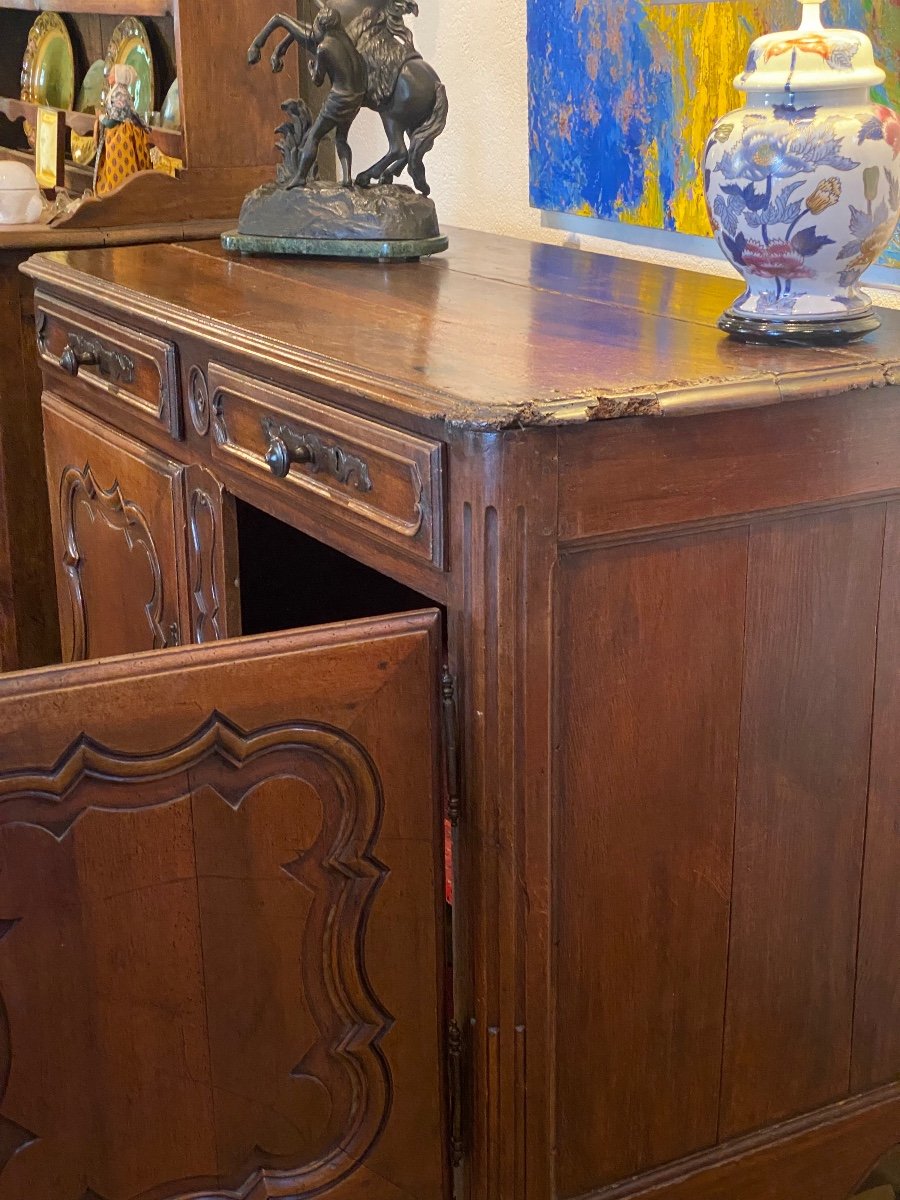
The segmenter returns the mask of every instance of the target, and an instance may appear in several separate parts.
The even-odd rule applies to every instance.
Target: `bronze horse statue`
[[[430,192],[422,160],[445,127],[448,110],[446,91],[434,69],[415,50],[411,34],[402,18],[408,13],[418,14],[416,0],[329,0],[328,7],[337,10],[347,33],[366,65],[367,87],[364,106],[379,112],[389,143],[389,152],[355,179],[360,186],[390,182],[406,168],[418,190],[426,197]],[[248,63],[259,63],[263,46],[277,28],[285,33],[269,60],[273,71],[282,71],[284,58],[292,43],[315,56],[317,43],[312,26],[278,12],[266,24],[248,49]],[[313,0],[320,9],[325,0]]]

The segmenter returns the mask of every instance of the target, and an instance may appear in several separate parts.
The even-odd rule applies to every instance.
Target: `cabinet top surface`
[[[149,321],[288,369],[318,376],[422,420],[463,428],[496,429],[627,416],[680,415],[769,404],[882,386],[900,381],[900,312],[881,310],[882,328],[862,341],[843,348],[757,346],[733,342],[716,328],[717,317],[738,292],[738,282],[677,269],[463,230],[450,230],[451,251],[420,263],[399,265],[241,258],[225,252],[217,242],[59,251],[34,257],[25,268],[41,285]]]

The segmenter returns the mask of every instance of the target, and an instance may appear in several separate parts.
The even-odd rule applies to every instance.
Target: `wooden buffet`
[[[284,1196],[499,1200],[842,1200],[897,1174],[900,1104],[900,313],[862,344],[826,350],[738,346],[714,328],[734,286],[690,273],[454,230],[448,256],[404,266],[233,260],[214,243],[58,252],[32,259],[63,653],[75,663],[0,679],[0,988],[5,1014],[0,1052],[0,1200],[230,1200]],[[445,820],[452,831],[452,868],[444,869]]]

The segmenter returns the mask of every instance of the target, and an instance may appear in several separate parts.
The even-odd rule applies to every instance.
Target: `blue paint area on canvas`
[[[601,61],[606,57],[602,49],[610,40],[605,11],[585,6],[570,21],[561,20],[556,0],[531,0],[528,36],[531,68],[532,202],[536,207],[572,211],[589,206],[596,215],[615,217],[623,206],[629,208],[640,204],[645,190],[643,150],[655,130],[661,130],[660,145],[664,147],[673,114],[673,87],[660,85],[663,72],[642,22],[643,4],[627,0],[615,20],[622,37],[619,64]],[[663,192],[673,190],[678,176],[674,154],[665,149],[658,165]],[[628,90],[644,95],[644,103],[629,104]]]

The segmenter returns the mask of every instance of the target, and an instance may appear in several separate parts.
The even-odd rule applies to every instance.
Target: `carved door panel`
[[[441,847],[438,772],[438,615],[420,613],[13,676],[0,682],[0,1001],[0,1200],[261,1200],[318,1195],[373,1200],[441,1200],[448,1192],[442,1043]]]
[[[45,395],[43,403],[45,441],[63,655],[68,662],[177,645],[187,624],[180,607],[178,559],[184,533],[182,467],[153,450],[118,433],[53,396]]]

